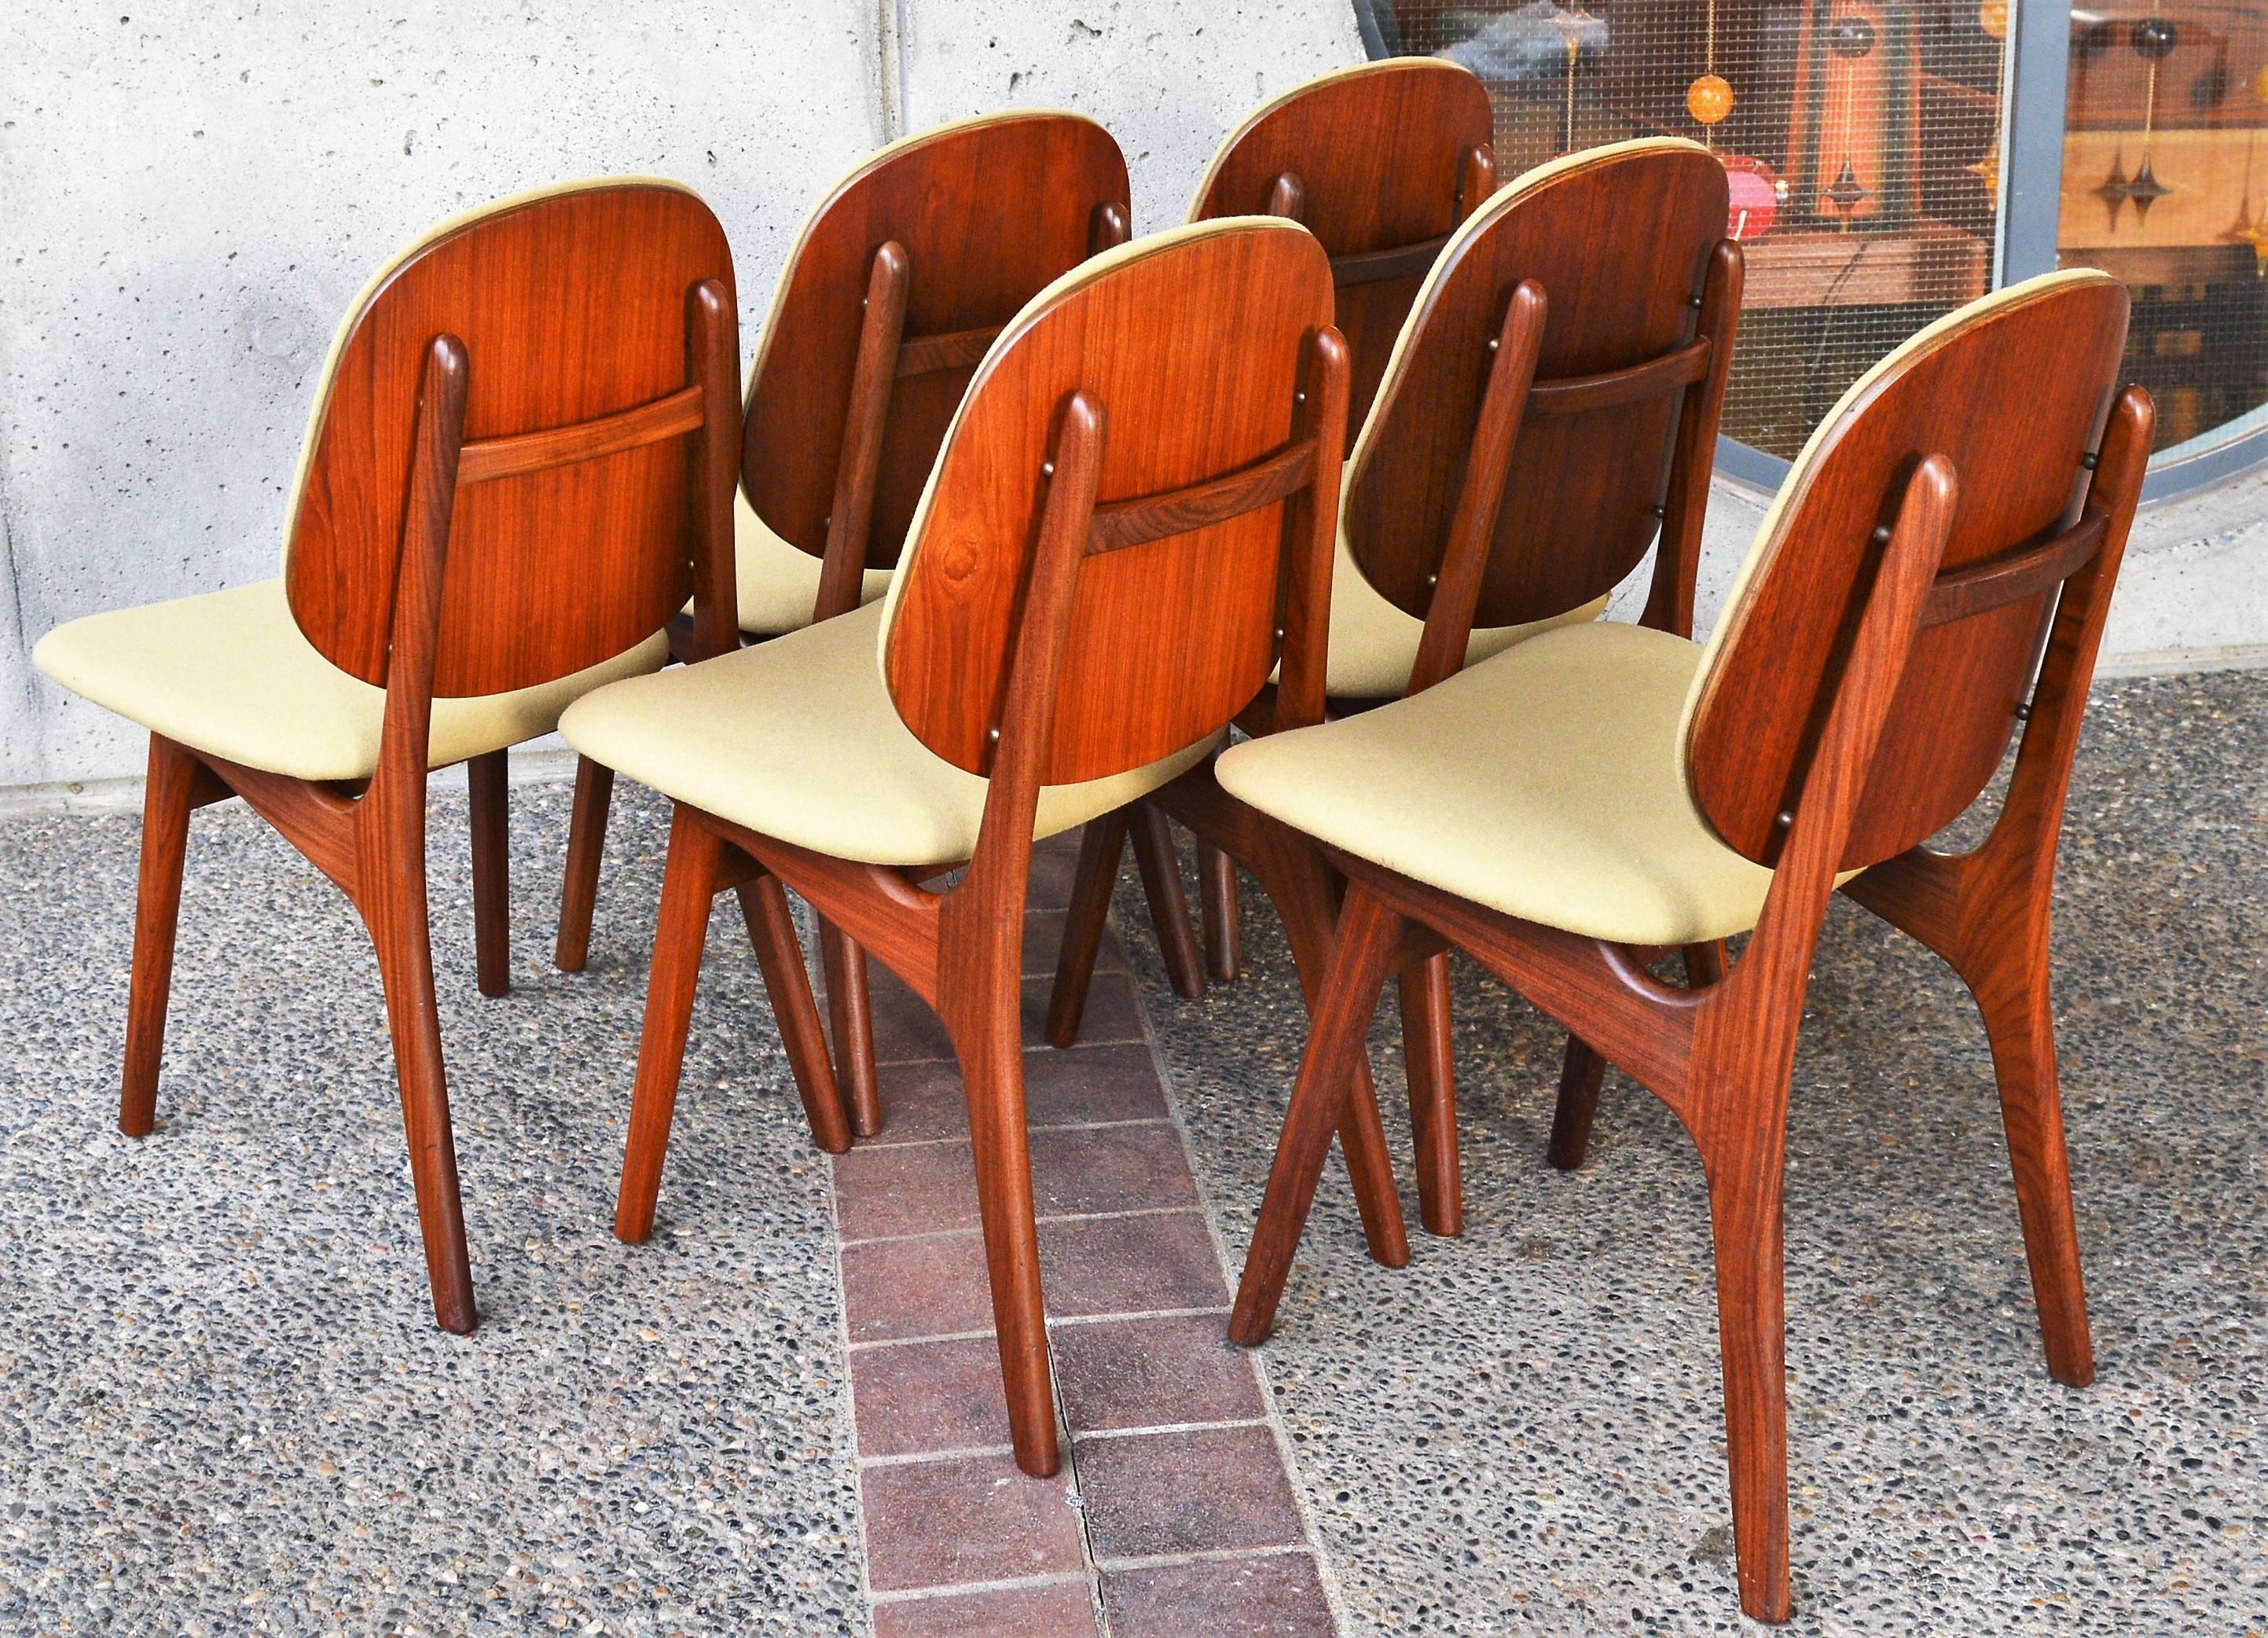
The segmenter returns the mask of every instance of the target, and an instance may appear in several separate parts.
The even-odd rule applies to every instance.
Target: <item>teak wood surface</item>
[[[603,184],[501,208],[417,250],[357,314],[314,436],[314,454],[296,514],[285,585],[299,626],[330,660],[387,690],[378,766],[363,789],[298,779],[230,762],[152,735],[119,1126],[130,1136],[151,1131],[190,811],[239,795],[347,894],[370,931],[384,985],[435,1314],[443,1328],[467,1332],[476,1324],[431,960],[424,854],[430,718],[435,697],[524,689],[593,665],[653,634],[692,592],[703,608],[699,640],[712,653],[733,640],[731,505],[739,424],[737,321],[730,254],[715,217],[688,190],[650,184]],[[504,992],[507,969],[504,752],[470,764],[478,983],[485,994]]]
[[[711,900],[724,887],[783,882],[934,1007],[952,1036],[962,1074],[1012,1440],[1021,1468],[1044,1476],[1059,1465],[1025,1123],[1020,1023],[1021,935],[1040,787],[1134,770],[1218,734],[1281,660],[1288,709],[1322,718],[1322,658],[1346,400],[1346,349],[1333,329],[1327,259],[1312,238],[1285,225],[1245,223],[1160,237],[1026,312],[987,355],[939,469],[884,638],[885,675],[902,718],[933,752],[990,778],[979,840],[961,879],[938,889],[939,868],[892,868],[814,852],[679,803],[675,811],[615,1232],[632,1242],[650,1234]],[[822,1146],[847,1141],[801,965],[784,960],[765,976]],[[1379,1211],[1373,1248],[1407,1257],[1374,1103],[1358,1098],[1348,1112],[1363,1199]]]
[[[1693,145],[1660,141],[1605,154],[1489,202],[1425,288],[1354,450],[1344,523],[1359,568],[1388,599],[1426,622],[1408,692],[1419,692],[1460,668],[1475,624],[1510,624],[1565,612],[1610,590],[1659,542],[1645,624],[1690,636],[1699,545],[1721,406],[1741,305],[1742,252],[1722,235],[1727,187],[1721,165]],[[1456,1235],[1462,1223],[1447,958],[1434,954],[1399,976],[1422,1222],[1434,1234]],[[1239,860],[1268,886],[1285,867],[1254,860],[1308,845],[1259,815],[1226,818],[1238,805],[1204,771],[1150,799],[1196,830],[1205,853],[1208,943],[1221,948],[1235,924],[1219,859]],[[1085,847],[1049,1018],[1049,1040],[1062,1046],[1075,1039],[1118,849],[1107,832]],[[1175,978],[1198,970],[1193,944],[1173,940],[1172,902],[1150,901]],[[1310,976],[1321,954],[1294,941],[1295,958]],[[1264,705],[1242,719],[1253,733],[1273,727]],[[1160,870],[1143,859],[1145,888]],[[1333,701],[1344,712],[1378,702]]]
[[[1791,1071],[1816,939],[1839,871],[1859,870],[1843,889],[1946,957],[1979,1002],[1992,1049],[2049,1369],[2058,1381],[2083,1386],[2093,1375],[2054,1057],[2046,953],[2055,845],[2086,693],[2151,444],[2154,416],[2146,394],[2130,387],[2103,420],[2124,339],[2126,291],[2099,277],[2049,281],[1983,308],[1865,388],[1796,474],[1781,521],[1758,551],[1711,657],[1686,746],[1690,788],[1721,836],[1776,869],[1759,922],[1739,958],[1697,990],[1660,983],[1640,951],[1508,917],[1355,857],[1332,854],[1351,883],[1230,1326],[1234,1339],[1254,1345],[1269,1334],[1340,1101],[1385,976],[1432,952],[1455,946],[1567,1027],[1578,1040],[1554,1128],[1554,1163],[1580,1163],[1603,1060],[1621,1068],[1675,1111],[1701,1151],[1711,1202],[1739,1588],[1744,1612],[1773,1622],[1790,1614],[1783,1273],[1784,1138]],[[2003,746],[2021,713],[2027,720],[2008,796],[1988,840],[1955,858],[1918,845],[1934,815],[1973,802],[1993,771],[1978,743]]]
[[[1017,110],[952,123],[889,145],[855,169],[820,203],[801,232],[766,323],[747,396],[740,446],[741,484],[749,504],[780,538],[823,561],[812,619],[823,620],[858,608],[865,571],[897,563],[913,510],[974,370],[1008,320],[1060,275],[1129,237],[1128,173],[1116,140],[1096,122],[1074,113]],[[850,1101],[852,1125],[862,1137],[882,1129],[865,966],[857,945],[824,923],[820,936],[837,1074]],[[613,776],[585,757],[579,763],[556,959],[563,971],[585,965]],[[689,628],[678,622],[676,657],[690,660]]]

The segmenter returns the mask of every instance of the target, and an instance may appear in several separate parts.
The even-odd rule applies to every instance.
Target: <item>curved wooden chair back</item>
[[[1197,188],[1189,220],[1273,213],[1297,220],[1314,233],[1332,257],[1337,327],[1348,341],[1351,360],[1351,432],[1362,424],[1418,286],[1452,231],[1495,190],[1492,105],[1480,79],[1461,65],[1432,58],[1391,58],[1336,72],[1302,85],[1263,105],[1222,143]]]
[[[1685,771],[1697,805],[1727,843],[1759,863],[1775,861],[1835,689],[1840,661],[1910,477],[1929,455],[1945,455],[1955,469],[1957,502],[1939,576],[1881,737],[1841,863],[1850,871],[1904,853],[1964,811],[1994,775],[2021,714],[2065,581],[2090,572],[2110,513],[2087,496],[2124,345],[2129,296],[2119,282],[2095,270],[2071,270],[2027,281],[1958,311],[1911,339],[1857,382],[1800,455],[1732,593],[1689,707]]]
[[[318,396],[286,535],[286,594],[303,634],[334,664],[369,683],[385,686],[404,543],[420,528],[411,479],[429,375],[429,357],[453,338],[463,421],[453,498],[443,515],[447,547],[432,675],[435,696],[474,696],[535,686],[615,657],[661,629],[691,593],[695,553],[711,522],[729,533],[729,514],[709,519],[697,475],[704,415],[698,293],[719,295],[729,343],[733,307],[732,258],[721,227],[701,198],[678,184],[640,179],[584,182],[503,202],[445,224],[403,252],[372,280],[342,327]]]
[[[1127,237],[1129,185],[1123,157],[1110,133],[1085,115],[1021,110],[954,123],[905,138],[873,154],[822,200],[806,221],[784,272],[762,337],[747,399],[742,451],[742,483],[751,507],[778,536],[813,556],[828,557],[829,538],[852,530],[850,559],[859,566],[887,570],[897,563],[914,509],[972,373],[1002,326],[1049,284],[1092,254]]]
[[[1341,457],[1310,429],[1344,410],[1344,348],[1333,333],[1329,263],[1314,238],[1287,222],[1246,218],[1184,227],[1134,242],[1068,275],[1016,318],[982,365],[947,439],[890,594],[881,645],[885,676],[902,719],[932,752],[970,771],[990,772],[1057,441],[1076,393],[1098,403],[1103,422],[1096,511],[1078,574],[1040,779],[1054,785],[1108,776],[1153,762],[1217,732],[1257,693],[1278,660],[1278,624],[1293,626],[1284,653],[1287,677],[1297,668],[1320,712],[1322,638],[1313,603],[1284,616],[1285,562],[1320,489],[1335,497]],[[1328,587],[1329,536],[1318,559],[1302,557]]]
[[[1727,186],[1718,159],[1682,138],[1650,138],[1579,152],[1531,171],[1497,194],[1454,235],[1418,295],[1352,454],[1344,524],[1353,558],[1381,594],[1411,616],[1426,616],[1459,517],[1495,487],[1494,515],[1472,518],[1488,542],[1471,623],[1498,627],[1559,615],[1612,589],[1641,559],[1659,532],[1668,551],[1697,551],[1740,297],[1740,251],[1724,238]],[[1506,403],[1508,453],[1480,462],[1485,408]]]

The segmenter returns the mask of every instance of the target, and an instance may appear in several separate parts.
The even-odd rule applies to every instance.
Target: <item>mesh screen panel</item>
[[[2073,15],[2058,240],[2062,264],[2097,266],[2126,282],[2134,295],[2128,367],[2157,399],[2159,448],[2202,440],[2207,446],[2268,420],[2268,8],[2256,0],[2143,0],[2142,4],[2091,4]]]
[[[1602,0],[1586,9],[1534,0],[1372,0],[1388,48],[1463,62],[1487,83],[1495,106],[1498,175],[1504,180],[1567,150],[1663,132],[1705,142],[1726,161],[1734,192],[1731,230],[1747,254],[1746,300],[1723,430],[1752,446],[1789,458],[1853,379],[1908,335],[1992,286],[2006,6],[1992,0]]]

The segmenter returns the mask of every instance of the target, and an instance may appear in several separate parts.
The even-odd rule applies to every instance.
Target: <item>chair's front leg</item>
[[[1202,834],[1197,841],[1197,860],[1201,896],[1201,914],[1207,975],[1218,982],[1233,982],[1240,977],[1241,967],[1241,916],[1234,858]]]
[[[711,910],[726,845],[681,803],[674,809],[615,1228],[618,1239],[642,1243],[651,1234]]]
[[[1547,1162],[1558,1170],[1570,1171],[1579,1169],[1586,1160],[1606,1066],[1605,1060],[1578,1037],[1571,1034],[1566,1044],[1555,1108],[1554,1121],[1547,1148]]]
[[[125,1047],[118,1125],[122,1134],[141,1138],[152,1130],[185,862],[187,835],[200,765],[193,755],[179,744],[153,734],[150,742]]]
[[[484,996],[499,997],[509,994],[509,819],[508,751],[501,749],[471,758],[466,764],[469,800],[477,988]]]
[[[821,919],[819,934],[835,1052],[836,1079],[856,1133],[860,1137],[876,1136],[883,1128],[873,1037],[869,974],[865,950],[838,929]]]
[[[562,891],[554,963],[561,972],[580,972],[586,966],[614,779],[614,771],[587,757],[578,756]]]
[[[1451,1237],[1462,1232],[1462,1186],[1447,952],[1441,952],[1402,972],[1397,982],[1422,1221],[1432,1234]]]
[[[1048,1044],[1065,1049],[1076,1043],[1101,941],[1104,934],[1109,902],[1130,823],[1131,806],[1091,819],[1082,829],[1080,849],[1066,914],[1044,1034]]]
[[[1368,1025],[1403,932],[1403,918],[1357,883],[1349,891],[1317,992],[1311,1000],[1308,1039],[1232,1313],[1228,1335],[1248,1347],[1263,1342],[1270,1331],[1336,1125],[1355,1094]]]
[[[752,947],[756,954],[774,1015],[814,1140],[829,1153],[845,1153],[852,1144],[848,1113],[835,1077],[785,896],[777,877],[767,874],[740,885],[738,895]]]

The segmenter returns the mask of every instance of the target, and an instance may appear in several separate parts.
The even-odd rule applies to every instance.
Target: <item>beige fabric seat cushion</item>
[[[86,616],[50,631],[34,648],[34,663],[55,682],[158,734],[218,757],[269,771],[316,780],[362,779],[375,772],[386,693],[329,663],[299,632],[278,579],[215,593]],[[638,646],[598,666],[543,685],[503,694],[433,700],[430,742],[430,764],[442,766],[549,734],[570,703],[596,686],[658,668],[667,658],[666,637],[659,632]]]
[[[757,832],[839,858],[891,866],[927,866],[966,860],[975,851],[989,782],[935,756],[904,727],[887,692],[875,659],[882,607],[868,608],[701,664],[618,683],[578,702],[559,725],[577,750],[674,798]],[[1042,789],[1035,834],[1042,837],[1071,829],[1152,791],[1200,759],[1217,741],[1210,738],[1151,765],[1109,778]]]
[[[1333,571],[1325,691],[1333,698],[1397,698],[1406,691],[1422,638],[1425,623],[1392,604],[1380,594],[1358,567],[1344,530],[1339,535]],[[1594,621],[1603,613],[1609,600],[1604,595],[1573,609],[1543,620],[1505,627],[1476,628],[1469,634],[1465,665],[1493,656],[1529,638],[1562,626]]]
[[[799,630],[811,624],[822,568],[822,559],[804,551],[777,535],[750,506],[744,494],[735,490],[736,580],[738,618],[741,631],[770,636]],[[891,581],[891,570],[865,569],[859,600],[863,605],[884,595]]]
[[[1337,848],[1498,911],[1578,933],[1635,945],[1683,945],[1751,929],[1773,876],[1721,843],[1690,801],[1679,762],[1681,717],[1704,650],[1688,640],[1633,625],[1600,622],[1554,631],[1519,644],[1413,697],[1344,720],[1236,745],[1216,765],[1223,786],[1247,802]]]

